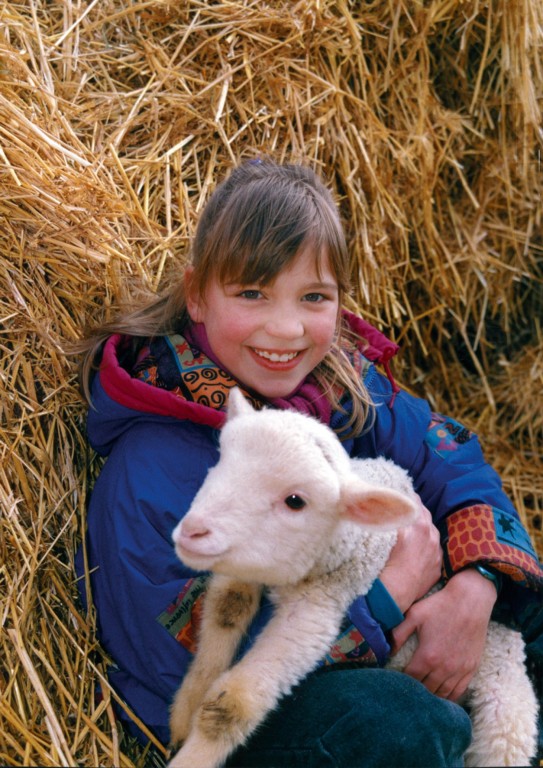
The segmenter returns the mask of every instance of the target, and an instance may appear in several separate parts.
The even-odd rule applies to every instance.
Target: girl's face
[[[294,392],[307,376],[322,360],[332,345],[336,331],[339,308],[339,293],[337,281],[332,272],[327,259],[321,259],[319,275],[315,253],[309,246],[299,254],[290,265],[266,286],[255,285],[221,284],[213,277],[208,284],[204,296],[193,296],[190,290],[190,268],[188,274],[187,307],[192,320],[204,324],[212,351],[224,367],[242,384],[269,399],[289,396]]]

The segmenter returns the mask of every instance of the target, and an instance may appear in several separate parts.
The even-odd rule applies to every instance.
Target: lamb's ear
[[[395,490],[368,484],[355,476],[351,476],[345,483],[341,493],[342,505],[342,516],[364,527],[380,530],[391,530],[408,525],[414,521],[419,512],[419,507],[415,500]]]
[[[254,409],[248,400],[244,396],[238,387],[235,387],[230,390],[227,409],[227,418],[230,420],[241,415],[247,415],[253,412]]]

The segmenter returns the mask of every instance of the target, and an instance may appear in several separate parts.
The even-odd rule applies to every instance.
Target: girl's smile
[[[302,352],[287,352],[283,353],[279,352],[272,352],[263,350],[253,349],[253,351],[262,361],[264,365],[270,364],[274,367],[281,365],[287,365],[297,359]]]
[[[339,308],[339,288],[327,259],[322,259],[318,270],[316,254],[312,248],[307,247],[271,282],[265,285],[220,284],[213,277],[208,284],[204,296],[195,295],[190,289],[190,272],[187,285],[187,305],[192,320],[204,324],[212,351],[227,371],[247,387],[267,398],[287,397],[297,389],[311,371],[321,362],[333,343],[336,331]]]
[[[300,351],[285,352],[257,349],[252,348],[251,351],[254,356],[255,363],[270,372],[285,372],[297,367],[304,352]]]

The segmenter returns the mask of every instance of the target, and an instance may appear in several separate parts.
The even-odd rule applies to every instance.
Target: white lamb
[[[184,743],[170,763],[171,768],[215,768],[223,764],[230,753],[244,742],[283,696],[319,664],[334,642],[347,609],[356,596],[366,593],[381,571],[396,540],[396,529],[413,521],[418,509],[409,475],[388,460],[350,460],[333,431],[315,420],[294,412],[271,410],[255,411],[238,390],[231,391],[228,418],[220,439],[220,461],[209,473],[184,520],[175,529],[173,537],[179,557],[192,568],[214,572],[205,601],[198,651],[174,700],[170,722],[173,743]],[[491,622],[484,657],[467,693],[473,727],[473,740],[465,762],[471,766],[528,765],[536,751],[537,701],[524,666],[524,646],[520,634]],[[268,588],[275,613],[245,656],[231,667],[237,647],[259,605],[262,588]],[[414,636],[394,659],[394,667],[403,668],[417,644]]]

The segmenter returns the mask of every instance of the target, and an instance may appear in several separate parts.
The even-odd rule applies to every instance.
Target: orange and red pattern
[[[235,386],[240,386],[230,375],[211,360],[202,352],[190,344],[180,334],[164,337],[156,337],[141,351],[137,362],[132,371],[132,376],[156,387],[166,389],[182,399],[219,410],[226,410],[229,392]],[[242,389],[255,408],[261,408],[263,404]]]
[[[448,558],[448,567],[449,575],[475,562],[484,562],[507,575],[517,582],[522,584],[539,582],[541,578],[540,566],[531,553],[531,544],[527,534],[521,524],[497,509],[485,504],[480,504],[456,511],[446,520],[447,537],[446,546]]]
[[[377,666],[377,660],[375,654],[367,642],[356,627],[351,624],[348,628],[341,633],[330,649],[324,660],[325,665],[340,663],[354,663],[358,665],[369,666]]]

